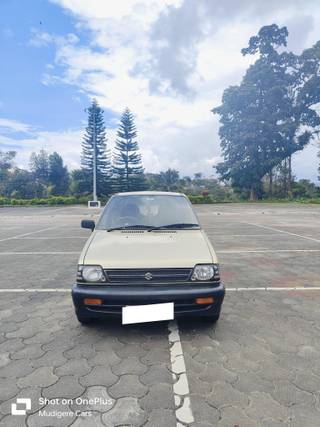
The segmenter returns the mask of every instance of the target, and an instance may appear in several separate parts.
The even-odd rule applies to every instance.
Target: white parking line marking
[[[320,286],[310,286],[306,287],[300,286],[294,287],[290,286],[274,287],[268,287],[262,286],[260,287],[226,287],[226,292],[233,292],[270,291],[318,291],[320,290]],[[28,292],[32,293],[43,292],[54,293],[59,292],[63,293],[71,291],[71,288],[14,288],[10,289],[9,287],[4,289],[0,289],[0,293],[19,293]],[[172,324],[172,322],[169,323]]]
[[[295,252],[308,252],[315,253],[320,252],[320,249],[265,249],[261,250],[224,250],[216,251],[217,254],[231,254],[252,253],[287,253]],[[0,252],[0,256],[3,255],[7,256],[16,255],[79,255],[82,251],[47,251],[43,252],[39,251],[4,251]]]
[[[62,293],[71,292],[71,289],[67,288],[60,288],[62,289],[56,288],[17,288],[13,289],[0,289],[0,293],[24,293],[22,292],[31,293],[35,293],[39,292],[39,293],[43,292],[52,293]]]
[[[78,251],[70,251],[68,252],[64,251],[60,251],[56,252],[52,251],[53,252],[0,252],[0,255],[42,255],[70,255],[70,254],[74,255],[78,255],[81,253]]]
[[[178,426],[182,425],[179,423],[189,424],[195,421],[192,412],[189,394],[190,394],[185,364],[177,322],[174,320],[168,323],[169,335],[170,354],[172,375],[174,383],[173,387],[175,406],[175,412]]]
[[[257,250],[226,250],[216,251],[217,253],[222,254],[231,254],[250,253],[267,253],[296,252],[320,252],[320,249],[259,249]]]
[[[315,242],[320,243],[320,240],[311,237],[305,236],[287,231],[283,230],[268,226],[264,226],[259,224],[247,222],[242,222],[242,223],[250,225],[254,225],[254,226],[275,231],[286,234],[301,238],[308,240],[314,241]]]
[[[63,227],[61,225],[59,226],[50,227],[42,229],[32,232],[22,234],[14,236],[1,239],[0,238],[0,242],[11,240],[27,236],[38,233],[45,231],[51,230]]]
[[[209,231],[205,232],[209,235],[211,233],[211,237],[252,237],[262,237],[277,236],[280,234],[278,233],[273,233],[255,234],[229,234],[225,233],[223,234],[221,233],[210,232],[210,229],[206,229]]]
[[[244,287],[226,288],[226,292],[233,291],[239,292],[254,291],[293,291],[291,290],[298,291],[318,291],[320,290],[320,286],[316,286],[304,287],[303,286],[299,287],[291,287],[286,287]]]
[[[51,240],[68,239],[86,239],[89,237],[87,236],[61,236],[59,237],[29,237],[15,238],[18,240]]]

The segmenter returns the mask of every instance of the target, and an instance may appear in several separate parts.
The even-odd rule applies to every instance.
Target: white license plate
[[[170,302],[171,303],[164,303],[144,305],[130,306],[126,306],[122,308],[122,324],[128,324],[148,322],[168,320],[174,319],[174,303]]]

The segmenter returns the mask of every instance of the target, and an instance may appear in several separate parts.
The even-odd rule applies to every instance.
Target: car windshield
[[[151,229],[161,227],[190,229],[199,228],[199,224],[196,216],[193,211],[189,202],[184,196],[174,195],[138,195],[122,196],[113,196],[104,210],[96,228],[101,230],[108,230],[126,228],[134,228]]]

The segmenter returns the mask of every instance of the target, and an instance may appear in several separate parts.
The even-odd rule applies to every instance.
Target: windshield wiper
[[[107,229],[108,233],[109,232],[117,230],[128,230],[133,229],[131,230],[137,229],[148,230],[154,228],[153,226],[144,225],[136,224],[137,225],[132,225],[120,226]]]
[[[177,223],[173,224],[169,224],[156,227],[149,228],[148,230],[149,232],[154,230],[169,229],[191,229],[197,227],[195,228],[200,228],[199,224],[193,223]]]

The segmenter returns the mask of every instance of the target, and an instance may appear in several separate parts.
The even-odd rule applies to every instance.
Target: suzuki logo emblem
[[[149,272],[147,272],[144,276],[146,280],[150,281],[150,279],[151,281],[153,277],[151,273]]]

